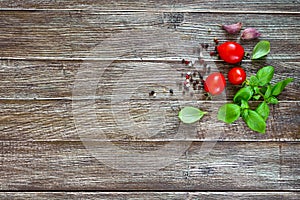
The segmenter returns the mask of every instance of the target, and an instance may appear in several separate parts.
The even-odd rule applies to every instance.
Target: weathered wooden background
[[[299,107],[300,65],[300,0],[231,1],[196,0],[170,1],[76,0],[72,1],[56,0],[0,0],[0,7],[0,190],[0,199],[145,199],[300,199],[300,111]],[[245,27],[256,27],[262,34],[262,38],[271,42],[271,51],[266,60],[252,62],[246,59],[242,64],[248,75],[254,74],[261,66],[270,65],[275,67],[275,82],[291,76],[295,80],[281,93],[279,105],[272,106],[265,136],[247,129],[241,120],[229,126],[216,120],[217,108],[231,99],[238,88],[229,85],[221,97],[206,101],[202,93],[193,96],[183,95],[179,87],[175,88],[173,97],[163,92],[165,82],[181,82],[180,74],[187,71],[180,59],[194,57],[191,44],[212,43],[215,36],[222,42],[226,40],[239,40],[237,35],[228,36],[218,25],[242,21]],[[190,146],[172,162],[158,170],[141,173],[138,169],[140,163],[123,166],[124,172],[107,165],[93,155],[82,141],[82,134],[92,137],[94,133],[87,129],[78,133],[72,100],[85,103],[92,100],[100,129],[108,138],[97,142],[100,148],[105,148],[111,140],[122,148],[134,152],[145,153],[154,151],[171,142],[179,147],[189,142]],[[198,125],[198,134],[174,138],[179,124],[177,117],[178,105],[195,105],[209,112]],[[82,99],[74,99],[74,87],[78,81],[78,73],[82,68],[96,65],[104,71],[98,81],[94,96],[87,95]],[[119,127],[122,118],[127,123],[124,109],[138,127],[149,127],[150,135],[139,134],[139,129],[129,134],[131,127]],[[225,73],[229,66],[211,56],[207,50],[202,53],[206,63]],[[112,102],[122,90],[134,91],[126,103]],[[101,155],[119,167],[120,160],[112,151]],[[203,143],[216,143],[207,156],[203,158],[201,148]],[[173,53],[156,42],[166,38],[170,40]],[[163,128],[158,113],[150,111],[154,107],[165,111]],[[258,40],[241,43],[249,53]],[[153,89],[159,92],[157,98],[149,98],[148,92]],[[84,121],[88,121],[89,109],[82,107]],[[112,44],[102,49],[96,47],[110,40]],[[121,59],[113,56],[123,52]],[[155,129],[163,129],[157,135]],[[116,113],[110,113],[113,106]],[[179,57],[174,52],[182,52]],[[83,79],[79,83],[90,82]],[[119,79],[129,81],[124,84]],[[121,33],[127,33],[125,39]],[[179,73],[175,77],[173,71]]]

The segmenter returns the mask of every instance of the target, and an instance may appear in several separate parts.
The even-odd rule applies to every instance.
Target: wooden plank
[[[115,156],[115,152],[101,155],[101,151],[95,158],[80,142],[27,142],[1,141],[1,157],[0,174],[1,190],[11,191],[24,190],[42,191],[49,190],[70,190],[125,191],[130,190],[139,191],[143,190],[166,191],[189,191],[207,190],[228,191],[232,190],[275,191],[299,191],[300,187],[299,178],[299,166],[300,158],[298,153],[300,149],[300,143],[264,142],[219,142],[212,148],[207,156],[203,156],[202,142],[194,142],[186,151],[179,154],[177,159],[161,169],[155,170],[160,163],[148,161],[149,157],[143,157],[146,163],[138,163],[142,156],[134,157],[141,147],[148,150],[142,154],[155,150],[163,144],[146,142],[135,145],[123,158]],[[105,150],[108,144],[104,142],[98,142],[98,151]],[[155,158],[162,160],[170,159],[168,151]],[[141,173],[141,165],[155,171]],[[131,165],[122,164],[125,159],[131,159]],[[186,142],[177,142],[178,149]],[[114,162],[111,166],[107,160]],[[127,147],[133,144],[128,142]]]
[[[17,58],[38,59],[42,58],[55,59],[70,59],[95,58],[99,59],[116,54],[113,52],[125,52],[121,55],[128,54],[126,58],[137,58],[137,57],[161,59],[174,56],[174,53],[165,50],[167,45],[155,47],[161,43],[166,43],[168,39],[170,47],[174,52],[180,52],[187,56],[186,48],[192,49],[191,44],[197,45],[199,43],[212,43],[213,38],[218,37],[221,42],[228,40],[237,40],[238,36],[228,36],[217,24],[230,23],[238,21],[242,21],[245,27],[256,27],[263,35],[260,39],[268,39],[271,43],[272,49],[270,58],[275,59],[299,59],[299,25],[300,15],[274,14],[260,14],[256,15],[248,14],[234,14],[195,13],[143,12],[115,12],[111,13],[68,11],[2,11],[0,14],[0,30],[1,58]],[[251,52],[257,40],[243,43],[246,51]],[[106,42],[111,45],[104,49],[99,47]],[[133,47],[133,52],[127,52]],[[95,49],[99,51],[95,53]]]
[[[292,11],[299,12],[299,1],[279,0],[274,1],[268,0],[261,2],[255,2],[251,0],[240,1],[234,0],[231,1],[227,0],[221,2],[217,2],[212,0],[204,1],[206,0],[198,0],[194,1],[190,0],[178,1],[170,2],[165,0],[163,1],[149,1],[151,2],[145,0],[141,1],[126,1],[122,0],[106,1],[103,0],[99,1],[94,0],[90,1],[76,0],[71,2],[60,0],[56,0],[55,2],[48,0],[42,2],[35,0],[21,0],[17,1],[3,0],[0,4],[1,9],[77,9],[84,10],[82,9],[95,10],[150,10],[169,9],[182,11],[183,10],[209,12],[216,10],[225,11],[244,11],[254,11],[258,12],[269,11],[273,12],[278,11]]]
[[[287,101],[275,106],[271,106],[270,116],[267,122],[267,129],[266,134],[259,134],[252,131],[248,128],[242,120],[238,120],[233,124],[229,125],[217,120],[217,110],[225,102],[160,100],[151,99],[137,100],[125,100],[117,102],[103,100],[91,101],[78,101],[74,102],[66,100],[54,101],[1,101],[0,108],[0,120],[1,140],[26,141],[80,141],[84,138],[99,134],[95,139],[103,141],[111,140],[116,141],[217,141],[299,141],[300,137],[299,132],[299,102]],[[191,105],[196,106],[209,113],[195,126],[185,126],[179,123],[178,115],[179,107],[185,105]],[[183,134],[180,130],[185,130],[186,127],[187,132]],[[95,128],[93,123],[97,123]]]
[[[299,193],[295,192],[0,192],[0,197],[3,199],[46,199],[77,199],[112,199],[112,198],[116,200],[120,199],[167,199],[165,200],[172,199],[176,200],[183,199],[196,199],[219,200],[226,199],[230,200],[243,199],[264,199],[283,200],[281,199],[290,200],[299,200]]]
[[[26,99],[30,100],[39,99],[70,99],[75,96],[74,87],[81,82],[87,82],[91,80],[91,77],[81,77],[78,74],[86,69],[93,70],[98,74],[95,80],[98,84],[95,89],[95,95],[97,99],[111,99],[115,97],[114,91],[124,89],[124,91],[130,91],[136,93],[136,97],[133,96],[130,98],[149,99],[149,93],[152,89],[156,90],[160,94],[156,98],[161,98],[193,100],[204,100],[207,98],[202,89],[194,91],[192,86],[189,92],[183,93],[184,89],[183,84],[187,72],[199,71],[205,79],[212,72],[219,71],[223,73],[226,79],[230,66],[221,62],[205,61],[206,67],[198,62],[192,69],[181,63],[181,59],[179,58],[171,62],[163,61],[110,61],[113,63],[107,63],[104,61],[40,61],[15,60],[3,60],[0,64],[0,99]],[[288,101],[294,100],[299,102],[300,72],[300,62],[287,62],[275,60],[266,60],[268,61],[246,62],[242,63],[248,77],[255,74],[262,66],[272,65],[275,69],[275,73],[273,82],[277,82],[289,77],[295,79],[287,87],[279,97],[279,100]],[[226,92],[220,97],[214,97],[213,100],[231,100],[239,88],[227,82]],[[171,86],[175,94],[171,97],[167,93],[163,93],[163,89],[169,90]]]

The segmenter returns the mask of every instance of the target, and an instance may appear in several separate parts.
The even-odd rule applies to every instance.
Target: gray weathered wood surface
[[[0,197],[4,199],[50,199],[48,198],[57,199],[146,199],[144,198],[153,199],[166,199],[164,200],[173,199],[177,200],[186,199],[205,199],[209,200],[222,199],[234,200],[235,199],[268,199],[271,195],[273,200],[280,200],[284,199],[297,200],[299,196],[294,192],[258,192],[254,193],[244,192],[49,192],[21,193],[7,192],[5,193],[0,193]]]
[[[300,192],[300,111],[299,107],[300,65],[300,0],[248,1],[145,1],[95,1],[76,0],[72,1],[0,0],[0,194],[0,199],[203,199],[300,199]],[[229,36],[217,24],[243,22],[244,27],[256,27],[262,34],[262,39],[271,41],[271,51],[265,60],[253,62],[246,58],[242,64],[249,76],[255,73],[261,66],[270,65],[275,67],[274,82],[289,77],[295,78],[279,97],[280,105],[272,106],[267,125],[267,132],[263,135],[253,132],[240,120],[229,126],[216,120],[217,108],[230,101],[238,88],[228,84],[225,94],[207,101],[202,92],[183,95],[179,84],[183,79],[180,75],[188,70],[181,62],[181,58],[196,59],[198,55],[197,48],[200,43],[210,43],[209,49],[202,52],[207,65],[226,74],[230,66],[209,55],[209,51],[214,49],[213,40],[216,36],[221,41],[236,40],[242,43],[247,52],[251,52],[257,41],[240,41],[237,35]],[[208,112],[197,126],[194,134],[175,136],[179,126],[177,115],[179,107],[185,105],[195,105]],[[155,161],[147,162],[148,154],[172,143],[170,151],[182,149],[173,161],[157,170]],[[94,70],[95,65],[102,73],[99,77],[92,93],[77,96],[76,89],[77,84],[91,81],[89,76],[79,77],[83,69]],[[126,150],[145,154],[144,161],[152,171],[140,173],[141,162],[131,154],[119,156],[109,149],[110,144]],[[86,126],[93,126],[95,118],[103,137],[88,129],[81,128],[79,122],[84,122]],[[175,83],[173,97],[165,91],[169,82]],[[204,145],[213,146],[208,155],[203,157]],[[148,92],[153,89],[159,92],[156,98],[149,98]],[[114,168],[129,159],[131,164],[121,166],[123,171]],[[89,148],[97,147],[100,153],[96,156]],[[83,105],[79,114],[73,111],[77,105]],[[94,104],[95,114],[90,112],[89,102]],[[145,134],[139,127],[147,127],[150,133]],[[161,159],[168,160],[168,153],[159,155]],[[95,141],[82,141],[84,137],[98,139]],[[106,165],[107,160],[115,165]],[[163,46],[165,39],[170,43]],[[122,95],[129,98],[121,99]]]
[[[185,199],[205,199],[209,200],[222,199],[234,200],[235,199],[268,199],[271,195],[273,200],[279,200],[285,199],[294,200],[298,200],[298,195],[294,192],[258,192],[254,193],[244,192],[50,192],[20,193],[7,192],[5,193],[0,193],[0,197],[4,199],[42,199],[42,200],[51,198],[54,199],[146,199],[163,199],[167,200],[172,199],[178,200]]]

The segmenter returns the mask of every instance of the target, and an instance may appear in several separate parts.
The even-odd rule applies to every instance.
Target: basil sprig
[[[266,122],[268,118],[270,111],[269,104],[277,104],[278,102],[277,97],[289,83],[293,81],[293,78],[288,78],[273,85],[270,83],[273,77],[274,73],[274,67],[270,66],[267,66],[260,69],[255,76],[251,76],[249,80],[246,80],[245,84],[235,95],[233,99],[233,103],[229,103],[224,105],[219,109],[218,114],[218,119],[227,123],[232,123],[241,117],[245,121],[249,128],[260,133],[265,133],[266,129]],[[262,99],[263,101],[259,104],[255,110],[252,110],[249,105],[249,101],[252,100],[256,101]]]

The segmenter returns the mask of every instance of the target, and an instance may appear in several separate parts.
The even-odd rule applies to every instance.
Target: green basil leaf
[[[254,95],[253,98],[255,100],[259,100],[261,96],[262,95]]]
[[[241,115],[243,119],[247,117],[248,115],[249,109],[244,109],[243,111],[242,109],[242,114]]]
[[[260,88],[256,86],[256,87],[253,88],[255,94],[260,94]]]
[[[267,86],[262,87],[260,88],[260,92],[263,94],[265,94],[267,90]]]
[[[234,104],[226,104],[222,106],[219,109],[217,119],[223,121],[226,123],[232,123],[238,119],[240,115],[240,107],[238,105]]]
[[[261,116],[261,115],[257,113],[258,112],[252,110],[248,110],[248,114],[243,116],[244,120],[248,126],[250,128],[255,131],[259,132],[260,133],[265,133],[266,126],[266,122],[265,121]]]
[[[294,80],[295,79],[289,78],[286,79],[275,84],[273,88],[272,89],[272,95],[276,96],[280,94],[286,86],[288,84]]]
[[[178,116],[180,120],[184,123],[190,124],[195,122],[201,119],[206,112],[204,112],[195,107],[187,106],[180,110],[179,114]]]
[[[261,117],[266,121],[269,115],[270,111],[269,107],[266,102],[263,102],[259,104],[255,111],[259,114],[260,114]]]
[[[270,42],[265,40],[261,40],[263,41],[258,42],[255,46],[252,52],[252,59],[258,59],[263,57],[267,55],[270,51]]]
[[[248,101],[241,100],[241,108],[244,109],[248,109],[249,107]]]
[[[250,77],[249,85],[254,86],[258,86],[259,82],[259,81],[256,76],[251,75],[253,76]]]
[[[278,104],[279,103],[277,98],[273,96],[272,96],[267,99],[267,103],[274,104]]]
[[[270,82],[272,80],[274,73],[274,67],[270,66],[267,66],[262,68],[257,72],[256,76],[259,82],[259,86],[263,86]]]
[[[235,95],[233,101],[236,103],[240,103],[242,99],[243,100],[246,101],[250,100],[253,94],[253,89],[252,91],[251,87],[248,86],[248,87],[241,88]]]
[[[266,99],[270,97],[271,95],[271,93],[272,89],[270,85],[268,85],[267,88],[266,93],[265,91],[264,98]]]

